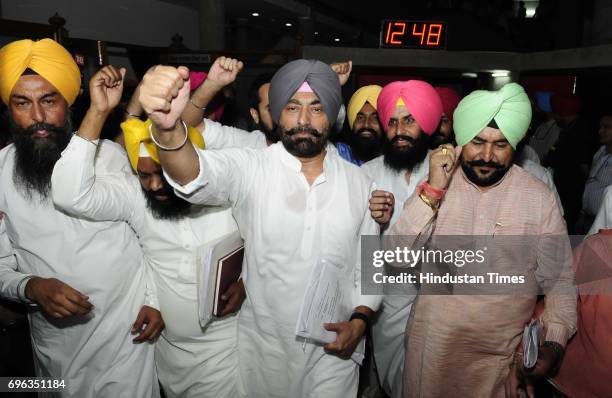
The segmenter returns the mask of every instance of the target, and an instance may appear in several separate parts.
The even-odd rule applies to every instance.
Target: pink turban
[[[209,104],[207,108],[209,113],[207,117],[213,120],[218,121],[223,117],[224,111],[224,99],[222,94],[217,94]],[[190,85],[190,89],[192,92],[202,85],[206,79],[208,74],[204,72],[189,71]]]
[[[457,106],[460,101],[460,97],[458,93],[454,89],[446,87],[434,87],[440,97],[442,104],[443,112],[448,119],[452,121],[453,117],[453,113]]]
[[[442,103],[438,94],[434,88],[429,84],[423,81],[417,80],[410,80],[408,81],[398,81],[390,83],[383,88],[378,98],[377,111],[383,127],[386,131],[389,121],[397,106],[398,100],[402,100],[407,109],[414,118],[424,132],[428,135],[433,134],[437,129],[442,113]]]

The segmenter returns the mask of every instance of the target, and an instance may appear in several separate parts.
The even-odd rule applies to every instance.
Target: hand
[[[450,144],[444,144],[432,151],[429,160],[429,178],[428,183],[433,187],[439,189],[446,189],[450,182],[451,177],[458,164],[462,148],[461,146],[454,147]]]
[[[390,192],[379,190],[372,191],[372,195],[369,201],[369,209],[370,209],[372,218],[378,223],[382,225],[387,224],[390,220],[392,216],[394,209],[394,195]]]
[[[26,297],[41,306],[44,312],[55,318],[64,318],[72,316],[84,315],[91,311],[94,307],[89,301],[89,297],[84,295],[61,281],[54,278],[48,278],[34,277],[29,280],[26,285],[25,292]]]
[[[242,304],[246,297],[246,293],[242,279],[237,280],[239,281],[233,283],[222,295],[221,299],[227,302],[223,310],[219,316],[223,317],[224,316],[235,312],[239,310]]]
[[[524,397],[526,393],[529,398],[535,398],[535,390],[533,384],[524,378],[521,371],[517,367],[514,363],[510,367],[510,372],[506,379],[505,384],[505,394],[506,398],[520,398]],[[522,367],[522,363],[520,366]]]
[[[190,85],[189,84],[189,70],[183,66],[176,68],[169,66],[158,65],[148,71],[143,78],[140,88],[139,100],[144,110],[149,116],[152,122],[159,128],[163,130],[169,130],[174,128],[189,100]]]
[[[324,328],[329,331],[334,331],[337,333],[335,342],[324,345],[324,348],[328,353],[336,355],[342,358],[350,358],[360,341],[365,332],[366,326],[365,322],[359,319],[355,319],[349,322],[329,323],[323,325]]]
[[[133,326],[131,332],[133,335],[137,334],[138,336],[133,339],[133,342],[138,343],[145,341],[153,342],[158,338],[165,326],[161,313],[157,310],[151,307],[144,305],[141,309]]]
[[[526,369],[522,361],[515,361],[511,367],[510,372],[506,380],[505,388],[507,398],[516,398],[520,397],[519,392],[522,389],[526,391],[528,397],[535,398],[534,382],[540,379],[550,376],[553,371],[561,359],[551,347],[543,345],[538,348],[538,360],[533,368]]]
[[[336,72],[338,76],[341,87],[347,82],[350,76],[352,69],[352,61],[348,60],[350,61],[334,63],[330,64],[330,66],[334,72]]]
[[[91,79],[89,83],[90,96],[91,100],[91,108],[101,113],[110,113],[120,102],[123,90],[123,86],[126,69],[122,68],[118,69],[111,65],[107,65],[100,69]]]
[[[220,90],[224,87],[234,82],[238,74],[242,69],[244,65],[242,61],[232,58],[221,56],[215,60],[209,71],[208,75],[205,81],[208,84],[214,84],[213,89]]]

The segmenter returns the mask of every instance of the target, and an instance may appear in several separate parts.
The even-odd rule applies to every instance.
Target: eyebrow
[[[32,99],[24,95],[14,94],[10,96],[13,99],[17,99],[26,100],[30,101]],[[39,100],[55,97],[59,95],[58,92],[50,92],[52,93],[48,93],[39,98]]]
[[[509,143],[507,139],[505,139],[505,138],[493,141],[489,141],[484,139],[480,137],[476,137],[472,140],[476,141],[492,143]]]
[[[292,98],[287,102],[289,103],[299,105],[303,105],[303,103],[296,99]],[[318,99],[315,99],[311,101],[309,105],[316,105],[321,103],[322,102]]]

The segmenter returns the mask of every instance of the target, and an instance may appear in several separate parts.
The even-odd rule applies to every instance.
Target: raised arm
[[[118,70],[112,66],[105,66],[93,76],[90,82],[91,105],[76,135],[72,139],[55,166],[52,176],[52,195],[54,203],[60,208],[69,213],[95,220],[129,220],[136,201],[133,187],[127,183],[132,175],[125,160],[125,169],[121,169],[116,173],[100,173],[96,175],[95,164],[98,153],[99,139],[105,119],[120,101],[122,91],[125,69]],[[112,148],[115,144],[103,141],[102,145],[109,145],[103,152],[106,161],[116,161],[105,157],[113,155],[113,150],[119,152],[119,148]],[[124,155],[116,153],[117,162],[124,161]]]
[[[197,127],[203,123],[202,132],[206,129],[206,121],[204,118],[206,108],[212,99],[226,86],[234,82],[238,73],[243,69],[243,63],[236,59],[222,56],[216,59],[210,69],[207,77],[201,86],[196,89],[191,96],[188,106],[184,110],[181,116],[188,126]]]

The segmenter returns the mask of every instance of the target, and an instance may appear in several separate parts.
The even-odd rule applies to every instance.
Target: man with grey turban
[[[263,149],[227,149],[215,151],[200,150],[189,143],[179,116],[188,102],[188,69],[157,66],[145,75],[140,91],[140,102],[152,121],[151,137],[158,147],[159,158],[170,183],[178,195],[193,203],[211,205],[229,202],[245,243],[243,278],[248,297],[240,314],[238,330],[239,367],[245,395],[249,397],[357,397],[358,363],[362,357],[362,338],[373,313],[380,306],[380,296],[361,294],[360,236],[379,234],[378,227],[369,215],[368,200],[375,186],[358,167],[343,160],[328,142],[329,133],[339,112],[341,97],[338,77],[330,67],[318,61],[296,60],[282,67],[271,80],[269,108],[278,126],[281,141]],[[315,314],[309,292],[319,286],[333,288],[325,313]],[[308,328],[297,322],[307,318]]]

